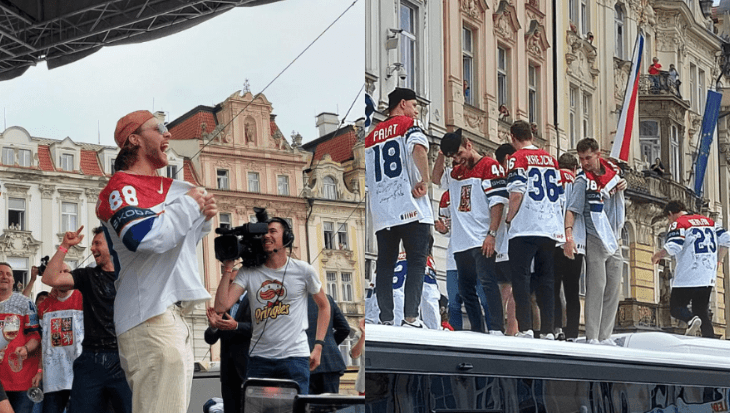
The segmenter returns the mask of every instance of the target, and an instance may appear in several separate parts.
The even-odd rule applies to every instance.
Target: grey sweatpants
[[[603,340],[610,338],[614,327],[619,301],[623,260],[620,246],[612,255],[606,250],[600,238],[587,234],[586,252],[585,256],[586,264],[586,286],[585,309],[586,340],[596,339]]]

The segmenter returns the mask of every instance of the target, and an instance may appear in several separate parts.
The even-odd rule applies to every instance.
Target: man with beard
[[[121,149],[115,161],[116,172],[99,196],[96,213],[102,223],[111,255],[115,263],[119,263],[114,314],[114,318],[119,347],[120,362],[131,388],[134,411],[177,412],[188,410],[194,365],[191,330],[182,317],[210,298],[198,272],[197,244],[211,229],[210,219],[218,213],[213,195],[186,182],[158,176],[157,170],[168,165],[167,151],[171,135],[164,124],[148,111],[131,112],[119,120],[114,135],[115,141]]]
[[[110,403],[120,412],[132,412],[132,394],[123,371],[120,366],[117,339],[114,327],[114,302],[116,295],[114,284],[116,274],[102,227],[98,227],[93,230],[94,237],[90,248],[96,263],[95,267],[78,268],[69,273],[59,271],[68,250],[80,243],[84,236],[81,233],[83,226],[76,231],[70,231],[65,234],[60,247],[48,263],[42,279],[43,283],[56,288],[65,289],[75,289],[81,292],[83,299],[83,312],[84,336],[81,355],[73,362],[73,382],[71,392],[70,413],[92,411]]]

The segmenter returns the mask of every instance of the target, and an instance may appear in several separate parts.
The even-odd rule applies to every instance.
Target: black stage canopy
[[[251,7],[275,2],[281,0],[230,0],[224,1],[138,0],[0,0],[0,82],[20,76],[30,67],[43,60],[47,61],[48,68],[52,69],[76,61],[97,51],[103,46],[139,43],[167,36],[189,28],[236,7]]]

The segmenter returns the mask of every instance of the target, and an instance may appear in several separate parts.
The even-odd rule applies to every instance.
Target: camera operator
[[[248,297],[252,314],[253,330],[248,368],[248,377],[292,379],[298,383],[300,394],[307,394],[309,387],[309,373],[319,365],[323,345],[330,318],[330,307],[317,274],[311,264],[287,257],[286,248],[292,245],[294,237],[287,221],[276,217],[268,220],[268,232],[262,236],[263,251],[267,254],[263,265],[250,268],[241,268],[234,279],[232,274],[233,260],[224,261],[224,273],[217,290],[215,301],[215,311],[220,314],[229,309],[245,290],[249,291]],[[319,310],[315,345],[310,355],[306,332],[307,324],[307,294],[312,294]]]

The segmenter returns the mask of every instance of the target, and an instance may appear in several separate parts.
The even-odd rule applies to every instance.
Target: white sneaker
[[[540,335],[540,339],[549,340],[555,340],[555,338],[553,334],[551,333],[547,333],[549,334],[542,334]]]
[[[498,330],[489,330],[488,334],[498,336],[504,336],[504,333],[502,331]]]
[[[405,319],[403,319],[401,323],[401,327],[417,328],[426,329],[428,329],[427,328],[424,323],[419,319],[414,320],[416,321],[410,322],[409,322]]]
[[[566,339],[565,335],[562,329],[563,328],[557,328],[555,332],[555,336],[556,340],[563,341],[567,340]]]
[[[585,343],[590,344],[600,344],[599,340],[595,339],[590,339],[585,341],[587,342]]]
[[[522,332],[518,332],[516,335],[516,337],[524,338],[528,338],[533,339],[534,337],[534,333],[532,329]]]
[[[389,320],[391,321],[380,321],[379,324],[383,325],[387,325],[391,326],[394,325],[394,324],[393,320]]]
[[[612,346],[617,346],[617,345],[612,339],[608,338],[607,339],[601,340],[598,344]]]
[[[690,336],[696,336],[701,327],[702,323],[702,321],[698,316],[694,316],[687,324],[688,326],[685,335]]]

